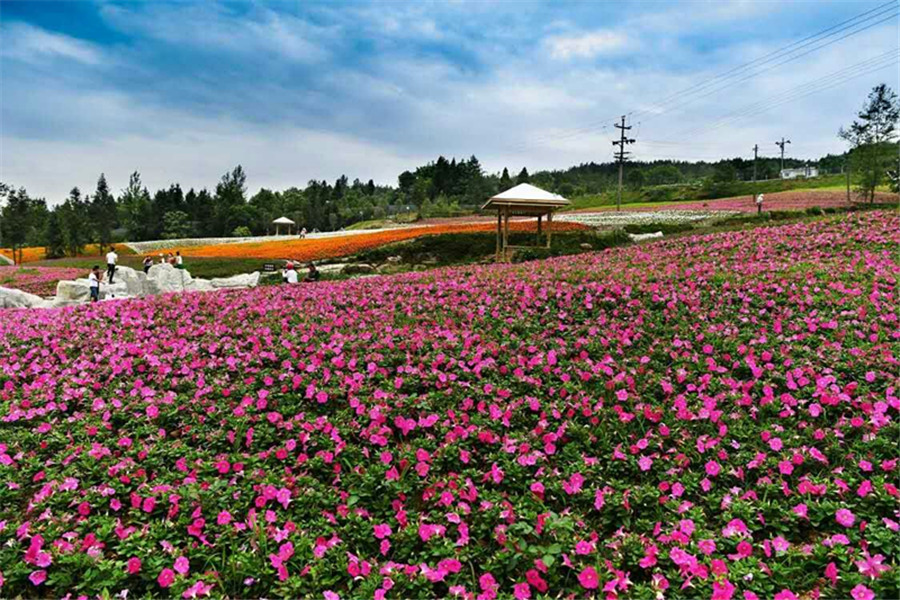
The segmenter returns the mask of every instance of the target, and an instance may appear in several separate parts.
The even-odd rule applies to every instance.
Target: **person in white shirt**
[[[180,253],[180,251],[176,251],[175,262],[175,267],[178,269],[182,269],[184,268],[183,263],[183,258]]]
[[[118,257],[115,251],[114,246],[110,246],[110,251],[106,254],[107,270],[107,276],[110,284],[112,285]]]
[[[292,284],[298,284],[298,274],[294,267],[293,263],[287,263],[285,267],[284,278],[285,283]]]
[[[764,198],[762,193],[761,193],[757,195],[755,200],[757,208],[757,214],[761,214],[763,203]]]
[[[98,265],[94,265],[88,278],[89,280],[90,294],[91,302],[95,302],[99,301],[99,286],[102,276]]]

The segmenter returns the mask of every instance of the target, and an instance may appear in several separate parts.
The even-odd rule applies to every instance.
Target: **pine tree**
[[[512,181],[510,177],[509,173],[506,167],[504,167],[499,181],[500,185],[500,191],[504,191],[512,187]]]
[[[47,218],[45,233],[46,247],[46,254],[47,258],[59,258],[65,256],[65,246],[62,229],[60,223],[60,217],[57,210],[53,210],[49,214]]]
[[[97,235],[101,253],[106,246],[111,242],[112,231],[115,227],[117,220],[117,207],[115,199],[109,190],[105,175],[101,174],[98,180],[95,194],[93,195],[90,207],[90,212],[93,228]]]
[[[870,202],[874,202],[875,191],[884,179],[889,163],[896,165],[897,149],[893,143],[897,136],[896,128],[900,115],[900,103],[896,94],[885,84],[878,84],[869,94],[867,103],[859,113],[848,129],[841,128],[838,135],[851,144],[851,159],[855,171],[859,174],[860,182],[858,189],[861,196],[868,198]]]
[[[516,184],[530,183],[530,177],[527,168],[523,167],[519,173],[516,179]]]

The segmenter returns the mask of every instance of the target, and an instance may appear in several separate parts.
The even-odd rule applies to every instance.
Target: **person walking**
[[[98,302],[100,298],[99,291],[99,287],[102,276],[99,265],[94,265],[90,274],[89,275],[90,298],[91,302]]]
[[[755,200],[757,209],[757,214],[761,214],[762,210],[763,203],[764,197],[762,193],[761,193],[757,195]]]
[[[146,256],[143,260],[143,270],[146,275],[148,273],[150,268],[153,264],[153,260],[150,256]]]
[[[118,256],[116,254],[114,246],[111,245],[109,251],[106,255],[107,271],[107,277],[111,285],[113,282],[114,276],[116,268]]]

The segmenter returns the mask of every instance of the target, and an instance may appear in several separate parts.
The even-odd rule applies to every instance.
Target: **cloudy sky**
[[[582,2],[406,2],[382,0],[373,2],[0,2],[0,179],[58,203],[75,184],[90,192],[102,171],[116,191],[126,184],[129,173],[138,169],[151,189],[179,181],[184,187],[212,187],[224,172],[240,162],[248,172],[250,189],[302,186],[311,178],[334,180],[340,174],[394,184],[399,173],[438,156],[478,156],[488,171],[555,168],[611,158],[612,123],[627,112],[637,144],[631,147],[638,158],[713,159],[724,156],[751,156],[755,142],[764,154],[776,154],[775,139],[790,138],[789,154],[809,158],[844,149],[834,134],[861,105],[869,88],[882,81],[899,88],[897,3],[854,1]]]

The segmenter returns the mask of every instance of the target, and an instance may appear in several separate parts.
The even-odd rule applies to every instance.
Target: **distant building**
[[[800,168],[794,168],[782,169],[780,173],[781,179],[792,179],[805,178],[818,177],[819,173],[818,167],[810,166],[808,165]]]

